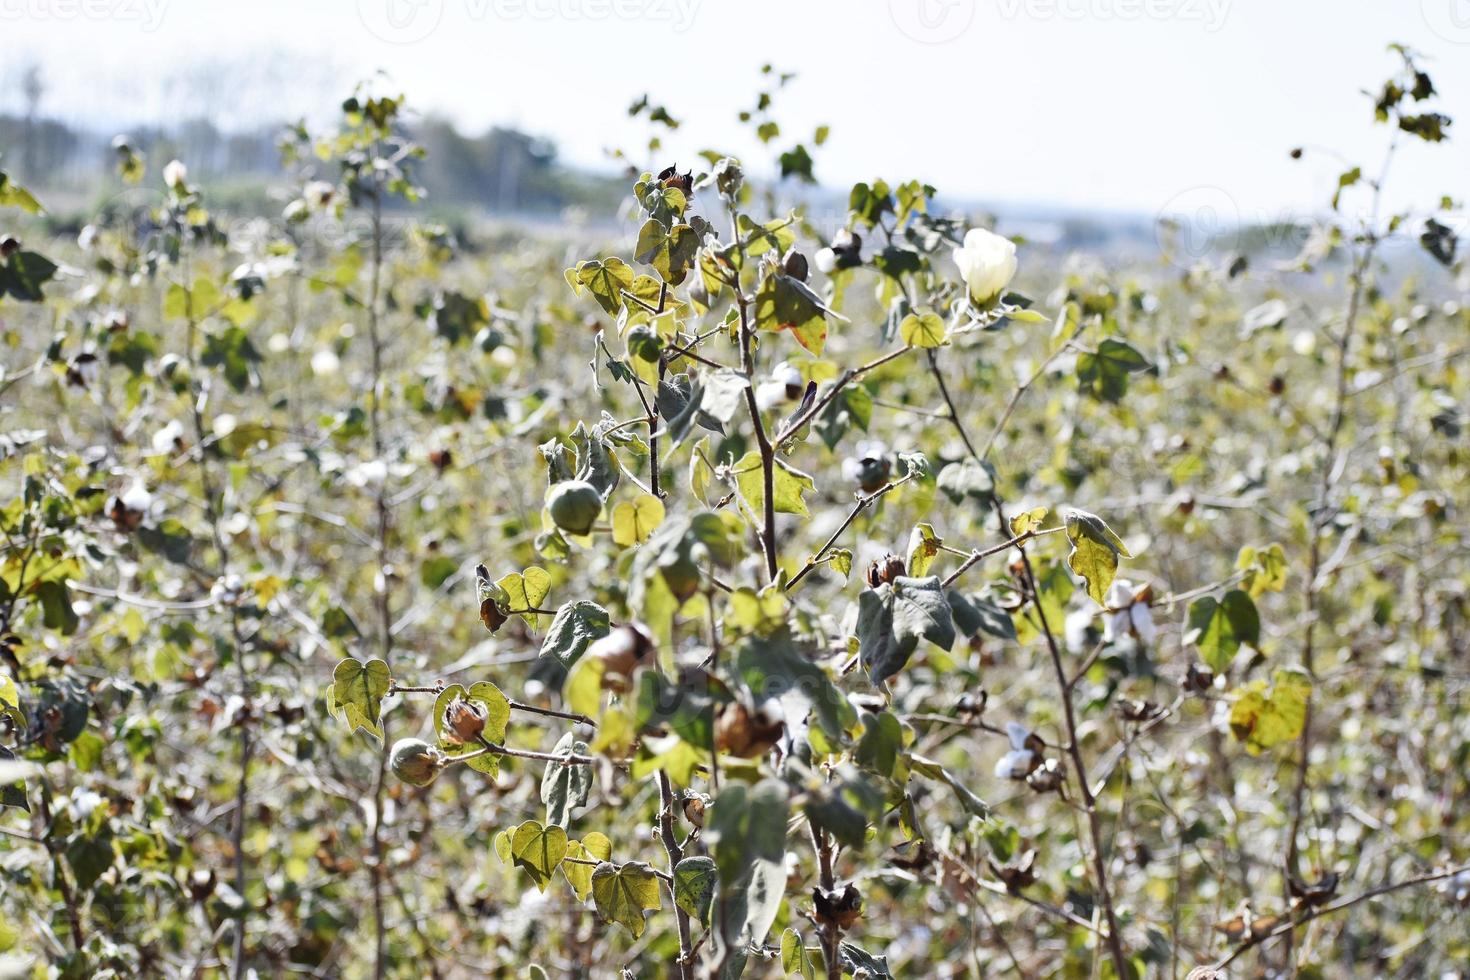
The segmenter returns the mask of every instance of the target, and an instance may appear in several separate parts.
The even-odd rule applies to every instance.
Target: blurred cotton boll
[[[119,498],[120,503],[129,510],[141,513],[146,513],[150,507],[153,499],[152,495],[142,483],[134,482]]]
[[[348,482],[354,486],[359,487],[381,484],[387,478],[387,464],[381,460],[369,460],[358,465],[347,471],[345,475]]]
[[[824,247],[817,251],[814,256],[814,262],[819,271],[825,274],[829,274],[835,270],[837,266],[837,258],[834,250],[830,247]]]
[[[985,229],[972,229],[965,236],[963,246],[953,250],[953,258],[968,289],[972,301],[982,306],[992,304],[1009,285],[1017,270],[1016,246],[1011,240]]]
[[[151,445],[155,454],[163,454],[175,452],[180,448],[183,431],[183,426],[178,420],[172,420],[154,433],[151,440]]]
[[[185,186],[188,175],[188,171],[186,165],[175,158],[167,164],[163,171],[164,182],[169,188],[181,189]]]
[[[1015,749],[1007,752],[997,763],[994,772],[996,778],[1017,779],[1024,779],[1029,773],[1033,767],[1035,753],[1028,749]]]
[[[340,360],[334,351],[324,348],[316,351],[312,356],[310,364],[313,374],[320,376],[334,375],[340,368]]]
[[[1064,627],[1065,645],[1071,652],[1080,652],[1088,646],[1088,633],[1094,618],[1094,612],[1088,608],[1071,612],[1066,617]]]
[[[804,390],[804,380],[801,371],[788,362],[782,361],[771,370],[771,379],[756,386],[756,397],[758,406],[763,410],[767,410],[786,402],[800,398]]]
[[[1143,596],[1144,591],[1125,579],[1116,579],[1106,594],[1108,610],[1105,614],[1103,636],[1105,642],[1111,642],[1123,635],[1132,635],[1143,645],[1150,645],[1156,640],[1157,630],[1147,601]]]

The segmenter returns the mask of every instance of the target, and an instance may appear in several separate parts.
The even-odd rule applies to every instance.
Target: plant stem
[[[660,797],[659,830],[661,840],[667,853],[671,874],[683,857],[682,849],[675,834],[673,819],[674,802],[671,785],[667,773],[659,769],[656,774]],[[681,980],[691,980],[691,961],[692,957],[691,928],[689,916],[676,902],[675,908],[679,945],[676,976]],[[673,894],[673,886],[670,882],[670,893]]]
[[[812,824],[811,831],[819,868],[819,883],[822,890],[829,895],[835,892],[834,854],[835,846],[829,834]],[[843,973],[840,957],[840,925],[832,918],[822,928],[822,944],[828,980],[842,980]]]
[[[890,481],[870,494],[858,496],[854,506],[846,518],[821,547],[803,566],[785,586],[788,591],[795,587],[808,573],[818,566],[837,540],[853,522],[861,511],[872,504],[883,496],[917,477],[917,471],[913,471],[896,481]]]
[[[763,492],[763,525],[761,533],[761,545],[766,561],[768,580],[775,581],[778,571],[774,492],[775,453],[773,444],[767,434],[756,397],[754,383],[753,334],[749,320],[748,303],[741,292],[738,297],[741,368],[749,382],[744,389],[748,411],[751,419],[761,460]]]
[[[1106,940],[1116,975],[1120,978],[1129,976],[1110,889],[1102,828],[1081,750],[1073,698],[1073,689],[1062,661],[1060,648],[1040,599],[1033,567],[1023,541],[1013,543],[1021,558],[1024,584],[1028,591],[1049,651],[1063,708],[1068,739],[1067,752],[1071,759],[1091,838],[1091,856],[1098,898],[1107,922]],[[950,395],[934,352],[930,350],[929,361],[931,370],[950,415],[951,421],[972,458],[981,461]],[[1000,496],[997,491],[992,497],[993,510],[1002,529],[1009,527]]]

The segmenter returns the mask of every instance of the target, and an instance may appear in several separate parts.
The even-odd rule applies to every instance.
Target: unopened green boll
[[[437,748],[419,739],[408,738],[395,741],[390,754],[390,767],[396,777],[412,785],[422,787],[431,784],[449,761],[444,753]]]

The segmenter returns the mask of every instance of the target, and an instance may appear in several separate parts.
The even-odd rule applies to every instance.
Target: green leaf
[[[574,840],[568,842],[567,854],[561,865],[561,870],[579,901],[584,901],[590,896],[592,875],[595,866],[579,863],[588,860],[600,862],[607,861],[611,854],[611,842],[604,834],[594,831],[586,834],[580,841]]]
[[[900,672],[923,637],[948,651],[956,638],[952,614],[939,577],[924,578],[901,577],[860,594],[857,631],[861,659],[875,685]]]
[[[12,750],[4,746],[0,746],[0,807],[9,806],[29,812],[29,806],[24,778],[28,775],[39,772],[39,768],[32,763],[19,761]]]
[[[591,643],[607,635],[610,631],[610,616],[607,610],[591,600],[582,599],[565,603],[558,609],[544,638],[540,651],[540,657],[553,659],[565,667],[569,667],[578,661]]]
[[[1040,528],[1049,512],[1047,507],[1037,507],[1015,515],[1010,520],[1010,528],[1013,535],[1018,537]]]
[[[635,256],[637,260],[653,267],[665,281],[672,285],[678,285],[683,282],[696,259],[699,247],[699,236],[691,226],[686,224],[677,224],[669,228],[656,218],[649,218],[640,229],[635,248]]]
[[[798,976],[804,980],[816,980],[817,976],[816,969],[811,959],[807,954],[804,941],[800,933],[788,927],[782,934],[780,950],[782,970],[787,977]]]
[[[853,755],[853,761],[859,766],[888,778],[894,778],[904,745],[903,728],[897,717],[890,712],[884,711],[875,715],[869,714],[864,717],[864,730]]]
[[[642,493],[633,501],[620,502],[614,509],[612,515],[612,536],[615,543],[622,547],[627,547],[645,542],[663,521],[666,509],[660,499],[648,493]]]
[[[624,305],[622,290],[632,288],[634,280],[633,270],[620,258],[610,257],[603,260],[589,260],[568,271],[565,278],[579,297],[584,290],[590,294],[607,314],[615,317]]]
[[[1149,369],[1151,365],[1141,353],[1125,342],[1110,338],[1101,342],[1096,352],[1084,352],[1078,355],[1076,363],[1076,372],[1079,388],[1099,400],[1116,403],[1127,393],[1129,374]]]
[[[722,893],[738,886],[757,859],[784,861],[786,846],[786,828],[789,808],[787,787],[778,780],[767,778],[752,786],[735,782],[724,784],[707,814],[707,838],[711,844]]]
[[[41,214],[44,210],[35,197],[25,188],[14,182],[7,174],[0,172],[0,206],[7,207],[14,207],[33,215]]]
[[[906,345],[922,348],[938,348],[946,343],[946,330],[944,321],[939,315],[931,311],[924,311],[920,313],[910,313],[900,322],[899,329],[900,337]]]
[[[1259,616],[1254,602],[1246,592],[1237,589],[1228,591],[1219,601],[1208,595],[1190,603],[1187,615],[1183,643],[1197,645],[1203,660],[1217,673],[1225,672],[1235,658],[1242,644],[1258,645],[1260,627]]]
[[[362,727],[381,740],[383,736],[379,723],[381,715],[381,703],[391,683],[389,666],[382,659],[374,659],[364,663],[353,658],[347,658],[338,663],[334,670],[333,681],[329,699],[329,707],[334,715],[345,721],[351,733]]]
[[[591,766],[548,761],[541,782],[541,800],[546,805],[547,823],[567,827],[574,809],[586,804],[592,783]],[[574,733],[568,732],[561,737],[552,751],[554,755],[574,754],[585,755],[588,750],[587,743],[574,740]]]
[[[714,860],[706,856],[694,856],[682,859],[673,869],[674,886],[673,891],[676,905],[692,917],[705,925],[709,925],[711,908],[718,882],[718,875]]]
[[[824,352],[827,335],[826,317],[830,312],[820,297],[801,281],[786,275],[772,272],[762,279],[756,293],[755,310],[757,328],[768,331],[789,330],[801,346],[817,357]]]
[[[790,467],[777,458],[774,462],[773,485],[774,508],[776,512],[808,517],[810,513],[802,496],[805,491],[815,490],[815,481],[808,474]],[[754,514],[761,515],[764,507],[764,480],[760,453],[752,450],[733,465],[731,471],[735,476],[740,493]]]
[[[1236,739],[1244,743],[1249,754],[1256,755],[1275,746],[1299,738],[1304,728],[1308,700],[1312,690],[1310,678],[1305,672],[1294,668],[1282,668],[1275,671],[1269,688],[1264,680],[1258,679],[1240,691],[1230,712],[1229,721],[1232,733]]]
[[[532,628],[536,628],[540,621],[538,614],[526,612],[537,608],[550,592],[551,576],[539,566],[531,566],[518,573],[509,573],[495,582],[504,592],[506,600],[500,611],[505,614],[521,613]]]
[[[530,873],[539,890],[543,892],[553,873],[563,860],[568,850],[568,839],[564,828],[555,825],[545,826],[535,821],[527,821],[518,826],[511,836],[511,855],[516,866],[524,868]]]
[[[1120,556],[1126,558],[1132,557],[1126,546],[1101,518],[1084,511],[1072,510],[1066,514],[1066,535],[1072,546],[1067,563],[1074,573],[1084,579],[1088,595],[1100,606],[1106,607],[1105,595],[1115,576]],[[1055,630],[1058,624],[1049,623]]]
[[[962,461],[949,463],[941,470],[937,480],[939,489],[956,505],[968,499],[987,505],[994,495],[994,470],[987,464],[968,457]]]
[[[496,743],[504,743],[510,716],[509,701],[495,684],[488,682],[477,682],[468,688],[455,684],[446,686],[436,697],[432,715],[440,748],[450,756],[469,754],[479,751],[480,746],[473,744],[461,745],[446,736],[444,717],[447,706],[457,697],[478,703],[486,712],[486,722],[482,735],[486,740]],[[473,769],[493,776],[499,772],[500,756],[492,752],[475,756],[464,763]]]
[[[981,632],[1002,639],[1017,639],[1017,633],[1014,621],[1004,608],[987,596],[979,594],[968,596],[952,588],[945,591],[946,598],[949,602],[956,629],[961,634],[972,639]]]
[[[662,907],[658,879],[653,869],[647,863],[631,862],[619,866],[604,861],[595,868],[592,875],[592,893],[598,914],[605,921],[618,923],[626,926],[635,939],[641,936],[646,926],[644,911],[657,911]]]

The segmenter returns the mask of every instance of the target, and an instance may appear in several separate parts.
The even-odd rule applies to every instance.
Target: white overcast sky
[[[651,0],[0,0],[0,109],[17,110],[17,66],[38,61],[48,81],[45,109],[62,117],[127,125],[175,114],[196,83],[210,104],[245,121],[333,106],[357,76],[382,68],[419,108],[444,113],[470,129],[509,123],[553,138],[570,162],[606,168],[608,146],[637,147],[647,131],[625,115],[630,99],[648,90],[685,124],[669,143],[669,156],[688,161],[709,145],[752,151],[733,116],[751,101],[765,60],[800,73],[776,108],[786,133],[806,135],[819,122],[833,129],[816,167],[824,182],[840,187],[858,179],[922,177],[952,199],[1047,204],[1155,214],[1180,194],[1223,194],[1246,221],[1313,207],[1328,195],[1339,163],[1323,155],[1293,164],[1287,150],[1298,144],[1329,146],[1370,170],[1377,166],[1386,132],[1370,125],[1371,107],[1362,93],[1396,66],[1385,45],[1399,40],[1424,52],[1449,114],[1461,116],[1447,145],[1409,148],[1394,166],[1398,202],[1426,205],[1443,193],[1470,197],[1470,0]],[[279,104],[230,107],[231,77],[209,78],[213,58],[231,66],[271,64],[294,80]]]

